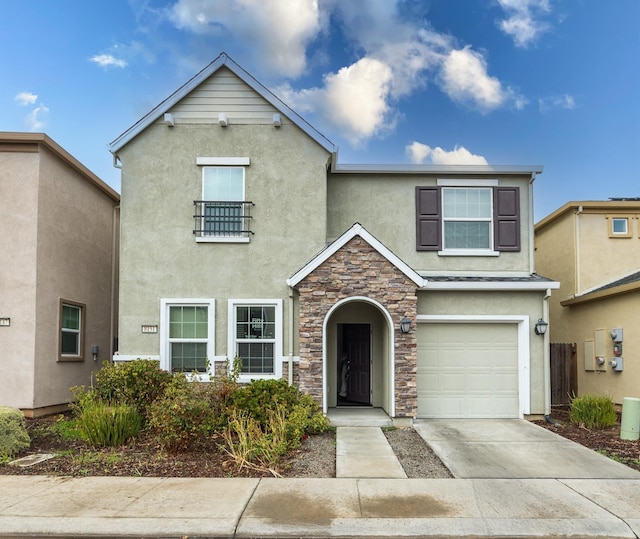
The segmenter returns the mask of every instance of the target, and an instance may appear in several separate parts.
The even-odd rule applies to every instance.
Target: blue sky
[[[640,0],[8,0],[3,0],[0,15],[0,131],[43,131],[114,188],[120,190],[119,171],[114,168],[106,145],[224,51],[339,146],[340,163],[544,165],[544,172],[535,182],[535,220],[539,220],[568,201],[640,196]]]

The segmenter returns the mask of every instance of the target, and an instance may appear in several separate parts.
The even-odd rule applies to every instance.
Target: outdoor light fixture
[[[536,324],[534,330],[536,335],[541,335],[541,336],[545,335],[548,325],[547,321],[546,323],[541,317]]]
[[[402,333],[409,333],[411,326],[411,320],[406,317],[404,317],[400,322],[400,329]]]

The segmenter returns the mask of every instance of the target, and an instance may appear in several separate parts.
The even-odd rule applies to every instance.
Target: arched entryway
[[[391,417],[395,416],[394,381],[394,340],[393,321],[388,311],[378,301],[365,297],[350,297],[337,302],[327,313],[323,322],[323,393],[324,413],[328,408],[358,406],[368,406],[381,408]]]

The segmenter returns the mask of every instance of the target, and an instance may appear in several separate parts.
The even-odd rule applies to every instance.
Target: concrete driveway
[[[414,428],[421,435],[456,478],[483,479],[534,479],[547,478],[570,479],[640,479],[640,472],[636,471],[528,421],[516,419],[425,419],[414,421]]]

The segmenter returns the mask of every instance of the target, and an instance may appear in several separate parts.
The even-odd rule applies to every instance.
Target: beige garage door
[[[427,323],[418,325],[417,381],[418,418],[503,418],[518,417],[518,375],[517,324],[465,323],[440,323],[436,324]]]

